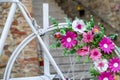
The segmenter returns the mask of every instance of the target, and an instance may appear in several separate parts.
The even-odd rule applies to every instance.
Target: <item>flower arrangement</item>
[[[96,25],[94,20],[92,16],[91,16],[90,20],[85,22],[84,21],[77,18],[72,22],[67,18],[64,19],[66,19],[67,27],[63,27],[62,29],[58,28],[55,30],[54,30],[52,34],[55,39],[56,39],[56,43],[51,46],[52,47],[58,47],[63,46],[64,48],[64,55],[75,54],[76,54],[78,60],[79,59],[80,61],[81,57],[87,56],[88,60],[89,61],[93,61],[93,64],[91,68],[90,69],[91,76],[94,77],[98,78],[98,80],[115,80],[115,76],[118,75],[120,75],[120,59],[116,53],[115,50],[118,49],[118,51],[120,50],[113,42],[116,35],[108,36],[110,37],[105,36],[104,29],[103,25],[99,23],[100,24]],[[52,21],[55,27],[58,27],[58,23],[54,18],[50,18]]]

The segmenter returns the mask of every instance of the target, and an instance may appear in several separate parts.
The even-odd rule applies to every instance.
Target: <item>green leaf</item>
[[[58,23],[56,19],[51,17],[51,15],[49,18],[52,22],[54,25],[54,26],[58,26]]]
[[[90,21],[88,21],[86,22],[87,30],[87,31],[91,30],[94,26],[94,21],[93,16],[90,16]]]
[[[92,14],[90,17],[90,23],[93,28],[94,26],[94,20]]]
[[[82,40],[82,35],[78,35],[77,39],[80,41]]]
[[[64,56],[67,56],[67,49],[65,48],[64,47],[63,52]]]
[[[76,53],[76,49],[69,50],[65,48],[63,51],[64,55],[65,56]]]
[[[59,47],[61,46],[61,43],[59,42],[57,42],[56,46]]]
[[[78,62],[80,62],[81,58],[81,56],[76,56],[77,63]]]
[[[100,40],[102,39],[103,35],[102,33],[98,33],[100,34],[95,34],[94,39],[92,43],[93,46],[94,44],[94,47],[97,47],[99,43]]]
[[[91,76],[96,77],[100,74],[99,72],[94,69],[94,67],[91,67],[89,70],[91,74]]]
[[[50,48],[57,48],[61,46],[61,44],[58,40],[55,44],[50,45]]]
[[[86,63],[90,62],[90,60],[89,56],[86,56],[86,60],[85,58],[84,63]]]
[[[66,22],[68,25],[68,27],[72,26],[72,24],[70,20],[71,19],[69,19],[65,17]]]
[[[103,34],[105,34],[103,25],[100,23],[98,23],[98,25],[100,28],[101,34],[105,35]]]
[[[112,34],[108,36],[110,39],[115,40],[117,39],[118,35],[119,34]]]
[[[54,30],[50,33],[50,37],[54,38],[54,35],[56,31]]]
[[[78,48],[82,48],[88,44],[85,43],[83,43],[76,46]]]
[[[60,29],[60,33],[63,35],[67,34],[66,33],[65,29]]]
[[[92,29],[91,24],[90,22],[86,22],[87,29],[88,31]]]
[[[72,54],[76,53],[76,49],[73,49],[68,52],[71,54]]]
[[[51,46],[50,44],[50,48],[56,48],[56,44],[52,44]]]

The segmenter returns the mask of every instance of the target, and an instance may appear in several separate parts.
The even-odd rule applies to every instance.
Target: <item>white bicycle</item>
[[[18,80],[52,80],[55,76],[56,75],[51,75],[49,69],[49,60],[50,62],[54,68],[55,70],[62,80],[76,80],[75,76],[76,77],[78,76],[82,77],[78,79],[83,80],[83,75],[85,78],[86,72],[83,72],[82,76],[78,75],[74,75],[74,68],[75,62],[73,61],[71,61],[72,59],[70,55],[70,64],[71,62],[70,67],[72,67],[67,69],[69,69],[67,73],[67,76],[64,75],[61,70],[58,66],[54,59],[49,50],[45,44],[42,38],[41,37],[41,36],[58,28],[63,28],[68,27],[68,24],[66,23],[60,23],[59,22],[58,27],[54,27],[54,25],[49,26],[49,25],[48,21],[49,22],[48,18],[49,20],[48,9],[48,4],[43,4],[43,28],[40,28],[38,24],[36,22],[30,15],[28,11],[24,5],[18,0],[0,0],[0,3],[7,2],[8,2],[12,3],[9,14],[8,15],[3,31],[1,36],[0,43],[1,47],[0,45],[0,55],[2,55],[2,51],[7,37],[9,31],[12,23],[12,20],[15,14],[16,8],[19,7],[20,11],[21,11],[25,19],[29,25],[33,33],[31,34],[22,41],[16,48],[13,52],[7,64],[4,75],[3,80],[16,80],[14,79],[10,79],[10,76],[13,65],[16,59],[20,53],[25,47],[28,43],[30,43],[33,39],[37,37],[38,40],[44,50],[45,54],[44,55],[45,66],[44,67],[44,74],[45,75],[31,78],[20,78],[22,79],[16,78]],[[70,70],[73,72],[73,75],[69,77],[68,77]],[[115,51],[120,58],[119,51],[117,51],[117,48]]]

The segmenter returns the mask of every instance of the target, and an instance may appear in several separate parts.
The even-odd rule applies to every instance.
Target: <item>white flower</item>
[[[79,20],[77,19],[73,21],[72,25],[72,29],[77,32],[83,33],[86,29],[86,26],[84,22],[82,21],[84,20]]]
[[[98,60],[94,62],[94,66],[95,64],[94,68],[100,72],[103,72],[107,70],[108,68],[108,61],[105,59],[101,60]]]

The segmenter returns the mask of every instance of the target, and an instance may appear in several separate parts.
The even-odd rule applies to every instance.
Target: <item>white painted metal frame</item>
[[[48,29],[49,25],[49,13],[48,4],[44,4],[43,7],[43,30],[46,31]],[[47,59],[47,54],[45,54],[46,53],[44,49],[42,50],[44,50],[44,74],[49,76],[50,74],[50,65],[48,57]],[[44,39],[43,39],[45,43],[45,46],[46,44],[48,51],[49,49],[49,38],[48,34],[45,34],[44,37]]]
[[[4,77],[3,79],[6,80],[11,80],[9,79],[10,77],[11,71],[14,63],[17,57],[20,53],[23,48],[32,40],[36,37],[38,38],[39,42],[43,48],[45,53],[43,54],[45,54],[44,57],[48,58],[48,59],[51,63],[54,68],[55,68],[56,72],[60,75],[63,80],[65,80],[65,79],[62,73],[58,67],[56,63],[50,53],[44,42],[40,36],[42,34],[46,32],[47,32],[47,30],[49,23],[45,24],[47,19],[48,22],[48,5],[49,4],[43,4],[44,14],[44,21],[46,21],[42,23],[44,23],[44,28],[42,29],[36,29],[36,26],[31,22],[33,22],[28,16],[25,10],[21,4],[22,3],[18,0],[1,0],[0,2],[12,2],[12,7],[11,5],[10,11],[8,15],[8,17],[5,24],[1,37],[0,42],[0,55],[2,55],[2,51],[7,37],[9,31],[13,20],[13,18],[15,14],[16,9],[18,6],[23,15],[25,19],[29,25],[33,33],[22,41],[18,47],[17,45],[17,47],[12,54],[9,60],[5,70]],[[50,75],[50,73],[46,71],[49,71],[49,68],[45,67],[45,72],[44,76],[43,76],[40,78],[44,77],[44,80],[48,80],[48,75],[51,78],[54,76]],[[46,61],[45,60],[45,65],[49,65],[50,64]],[[27,79],[25,80],[31,80],[29,79],[25,78]],[[45,11],[46,9],[47,11]],[[45,14],[46,12],[47,14]],[[23,80],[22,78],[21,80]]]
[[[16,7],[17,7],[16,3],[12,3],[12,5],[10,9],[10,11],[8,15],[9,16],[6,21],[3,31],[1,36],[0,43],[1,46],[0,47],[1,51],[0,49],[0,54],[1,56],[2,52],[6,39],[11,26],[14,14],[15,14]]]
[[[14,3],[12,2],[16,3],[20,1],[18,0],[0,0],[0,4],[2,2],[9,2]]]
[[[19,7],[23,15],[30,27],[33,33],[31,34],[22,41],[16,48],[13,52],[10,58],[6,67],[3,80],[49,80],[49,79],[51,80],[54,76],[55,75],[51,75],[50,72],[49,67],[48,69],[49,64],[48,59],[58,74],[61,76],[62,80],[66,80],[63,75],[53,58],[50,53],[48,48],[45,43],[45,42],[47,43],[46,41],[44,42],[40,36],[47,33],[47,32],[57,29],[59,26],[59,28],[63,28],[68,26],[67,25],[66,23],[59,23],[58,27],[56,27],[52,26],[54,25],[48,27],[49,23],[48,18],[48,4],[44,4],[43,7],[44,10],[43,11],[44,16],[43,17],[43,24],[44,28],[42,29],[38,29],[37,27],[37,23],[33,24],[33,22],[27,14],[25,10],[21,4],[22,3],[18,0],[0,0],[0,2],[12,2],[12,7],[11,5],[10,11],[8,15],[8,17],[5,24],[0,40],[0,55],[2,55],[2,51],[7,37],[9,31],[13,20],[13,16],[14,18],[16,8]],[[44,50],[44,59],[48,58],[47,62],[45,59],[45,64],[46,66],[44,68],[44,74],[43,76],[39,76],[26,78],[14,78],[10,79],[10,76],[13,65],[16,59],[25,46],[36,37],[38,38],[39,43],[40,43]],[[117,49],[116,47],[116,50],[115,50],[118,56],[120,57],[120,53]],[[46,39],[45,37],[44,40]],[[46,34],[45,36],[47,36]]]

